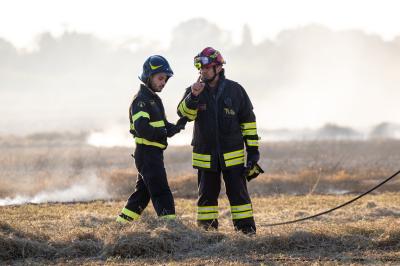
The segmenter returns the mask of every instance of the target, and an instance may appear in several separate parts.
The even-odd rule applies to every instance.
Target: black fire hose
[[[386,179],[374,187],[362,194],[354,198],[353,199],[338,206],[323,212],[313,215],[294,220],[283,222],[275,223],[265,224],[262,226],[270,227],[274,226],[290,224],[299,222],[315,218],[316,217],[321,216],[334,211],[345,206],[350,204],[359,199],[370,193],[380,187],[387,182],[392,179],[400,173],[400,170],[399,170],[391,176]]]

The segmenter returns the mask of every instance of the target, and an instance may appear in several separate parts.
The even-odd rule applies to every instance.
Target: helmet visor
[[[194,65],[199,71],[202,67],[202,66],[210,64],[212,61],[213,60],[208,57],[202,56],[198,56],[194,58]]]

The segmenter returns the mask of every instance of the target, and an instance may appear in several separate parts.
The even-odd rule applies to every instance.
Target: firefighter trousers
[[[197,221],[198,225],[207,229],[210,228],[218,229],[218,198],[221,188],[221,171],[225,183],[226,193],[230,203],[233,224],[236,230],[239,230],[245,233],[255,233],[256,229],[251,201],[248,193],[246,180],[243,176],[244,170],[242,166],[224,170],[217,169],[217,172],[202,170],[198,169],[198,189],[199,195],[197,205],[198,206]]]
[[[163,150],[159,149],[160,148],[144,145],[137,145],[134,156],[136,167],[138,171],[138,176],[134,193],[129,198],[125,207],[122,212],[122,214],[130,214],[135,217],[128,216],[133,219],[138,218],[148,204],[151,199],[153,205],[156,212],[159,217],[175,218],[175,208],[174,201],[167,179],[166,171],[164,167],[163,154]]]

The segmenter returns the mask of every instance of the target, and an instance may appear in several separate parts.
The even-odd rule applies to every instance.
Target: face
[[[150,82],[151,88],[156,92],[161,92],[167,82],[168,78],[167,74],[165,73],[157,73],[152,76],[151,75]]]
[[[214,76],[214,74],[216,74],[220,73],[222,68],[221,64],[216,67],[216,73],[215,73],[214,72],[214,66],[202,66],[202,68],[200,70],[201,79],[204,80],[208,80],[213,78]]]

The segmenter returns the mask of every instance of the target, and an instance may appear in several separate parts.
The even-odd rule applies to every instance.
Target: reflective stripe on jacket
[[[147,87],[143,83],[140,87],[139,91],[135,96],[129,109],[130,131],[134,136],[136,144],[154,146],[163,149],[167,148],[167,139],[165,130],[173,125],[166,120],[164,108],[161,99]]]

